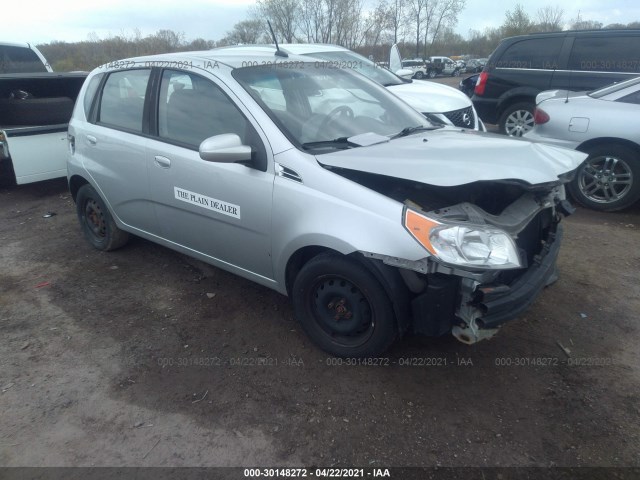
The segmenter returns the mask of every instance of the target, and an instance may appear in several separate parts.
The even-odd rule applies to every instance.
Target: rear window
[[[562,37],[551,37],[547,38],[530,39],[519,41],[508,47],[499,60],[495,64],[496,68],[544,69],[553,70],[558,68],[558,59],[564,38]]]
[[[144,104],[150,70],[138,69],[111,73],[105,83],[100,102],[99,122],[115,127],[136,132],[142,132]]]
[[[568,67],[572,70],[640,73],[640,36],[630,36],[626,35],[614,37],[579,37],[575,39]]]
[[[0,73],[29,73],[48,72],[42,61],[34,51],[29,48],[16,46],[0,46]]]

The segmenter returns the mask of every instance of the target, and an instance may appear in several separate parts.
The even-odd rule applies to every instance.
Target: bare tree
[[[427,13],[424,31],[424,57],[427,57],[427,44],[430,37],[430,44],[433,45],[442,29],[450,29],[457,24],[459,14],[465,6],[466,0],[429,0],[427,7]]]
[[[582,20],[579,14],[578,17],[571,22],[571,30],[576,30],[601,29],[603,26],[602,22],[591,20]]]
[[[408,0],[407,3],[408,7],[407,12],[407,20],[415,30],[416,47],[415,48],[415,57],[419,56],[423,25],[426,21],[427,9],[428,0]]]
[[[398,43],[399,39],[399,35],[406,25],[406,18],[407,0],[391,0],[388,7],[388,11],[387,15],[389,20],[389,27],[393,33],[393,44]]]
[[[362,18],[363,28],[362,27],[364,44],[368,46],[375,46],[380,42],[384,32],[393,27],[392,8],[387,4],[386,0],[380,0],[374,10],[370,12],[367,16]]]
[[[260,20],[244,20],[235,24],[232,29],[223,39],[218,42],[218,46],[242,44],[254,44],[259,42],[264,39],[264,22]]]
[[[534,25],[529,16],[524,10],[521,4],[516,4],[513,11],[508,10],[505,15],[505,21],[502,26],[502,32],[505,37],[530,33],[533,29]]]
[[[561,31],[563,26],[563,21],[564,11],[558,6],[548,5],[537,10],[538,30],[544,32]]]
[[[279,41],[281,40],[292,44],[296,39],[296,32],[298,24],[298,20],[301,10],[298,0],[257,0],[255,20],[262,20],[266,29],[266,20],[269,20]]]

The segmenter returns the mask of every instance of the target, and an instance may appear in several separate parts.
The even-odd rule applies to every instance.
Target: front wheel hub
[[[351,340],[357,341],[368,336],[373,325],[373,317],[369,302],[357,286],[343,278],[330,277],[319,281],[312,291],[312,305],[318,325],[329,335],[333,337],[347,337]]]

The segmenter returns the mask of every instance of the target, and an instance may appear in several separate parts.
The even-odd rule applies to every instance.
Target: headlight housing
[[[517,248],[512,238],[505,232],[496,228],[485,226],[443,223],[428,217],[406,207],[404,217],[404,226],[415,239],[434,256],[443,262],[460,266],[487,269],[510,269],[523,267],[519,257]]]

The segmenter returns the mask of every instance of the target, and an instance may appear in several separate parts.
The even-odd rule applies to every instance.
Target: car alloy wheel
[[[622,200],[631,190],[633,183],[633,173],[629,165],[621,158],[611,155],[603,155],[587,159],[584,166],[580,171],[578,181],[578,185],[582,194],[588,199],[597,203],[610,203]]]
[[[501,116],[499,121],[500,131],[509,136],[520,137],[531,130],[535,125],[533,112],[534,108],[533,104],[521,102],[513,105],[506,109]]]

